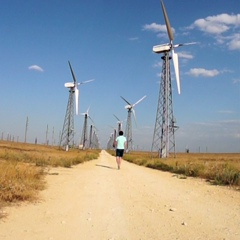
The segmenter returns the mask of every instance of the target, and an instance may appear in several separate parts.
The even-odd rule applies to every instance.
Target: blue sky
[[[120,97],[121,95],[133,104],[146,94],[148,96],[135,107],[138,126],[133,125],[133,136],[134,146],[147,151],[151,148],[157,106],[161,68],[161,55],[152,53],[152,46],[169,42],[159,0],[110,0],[70,0],[66,1],[48,0],[37,1],[33,0],[1,0],[0,17],[0,109],[1,115],[0,130],[4,139],[9,135],[24,142],[25,125],[27,116],[29,120],[27,142],[33,143],[36,136],[39,143],[45,143],[46,131],[48,125],[48,139],[51,144],[53,128],[55,143],[59,141],[59,134],[62,129],[68,98],[68,91],[64,86],[64,82],[72,82],[72,77],[68,64],[70,60],[78,82],[95,78],[91,83],[80,85],[79,112],[85,112],[90,105],[89,113],[97,128],[101,146],[105,148],[113,127],[117,127],[117,122],[113,114],[122,120],[126,120],[128,112],[124,109],[125,103]],[[174,43],[199,42],[195,45],[180,47],[175,50],[179,55],[181,90],[178,96],[174,74],[172,70],[174,113],[179,128],[175,134],[177,151],[183,152],[187,146],[192,152],[240,152],[240,4],[238,0],[165,0],[164,2],[174,34]],[[75,142],[80,140],[83,124],[83,116],[75,116]]]

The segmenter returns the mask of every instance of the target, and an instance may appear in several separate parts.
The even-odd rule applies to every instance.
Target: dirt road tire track
[[[41,194],[41,200],[33,204],[24,204],[18,207],[4,209],[9,214],[6,218],[0,221],[0,240],[6,240],[93,240],[145,240],[200,239],[207,239],[216,240],[221,239],[240,240],[240,193],[227,187],[212,186],[200,179],[180,179],[172,174],[153,170],[131,164],[123,161],[121,170],[117,170],[115,159],[103,150],[98,159],[76,166],[71,169],[57,168],[51,169],[59,175],[48,175],[46,179],[48,186]]]

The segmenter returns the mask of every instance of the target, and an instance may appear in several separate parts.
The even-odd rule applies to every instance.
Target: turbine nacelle
[[[132,109],[132,106],[131,105],[127,105],[126,104],[125,109]]]
[[[160,44],[162,45],[157,45],[153,47],[153,52],[158,53],[158,54],[161,53],[167,52],[171,50],[171,45],[167,44]]]
[[[153,46],[153,52],[157,53],[157,54],[171,51],[173,49],[171,48],[176,48],[180,46],[185,46],[190,45],[197,44],[197,42],[192,42],[188,43],[185,43],[173,45],[169,44],[164,44]]]
[[[68,82],[64,84],[64,87],[69,88],[74,88],[75,86],[74,82]]]

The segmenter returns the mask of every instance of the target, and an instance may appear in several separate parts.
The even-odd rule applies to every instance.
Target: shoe
[[[120,170],[120,166],[118,164],[118,170]]]

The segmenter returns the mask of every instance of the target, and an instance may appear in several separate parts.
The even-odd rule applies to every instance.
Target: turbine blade
[[[79,83],[78,85],[88,83],[94,81],[96,79],[89,79],[91,80],[87,80]]]
[[[134,104],[132,105],[133,107],[142,101],[146,96],[147,95],[144,96]]]
[[[131,105],[131,103],[129,103],[126,99],[121,96],[120,96],[127,104]]]
[[[94,125],[94,122],[92,118],[88,115],[89,118],[92,122]]]
[[[74,82],[75,86],[77,83],[77,81],[75,75],[71,66],[70,61],[68,61],[71,72]]]
[[[174,50],[172,50],[172,54],[173,62],[175,73],[177,85],[178,92],[180,95],[180,83],[179,68],[178,57],[177,53],[174,52]]]
[[[87,110],[86,114],[89,115],[89,113],[90,105]]]
[[[120,120],[117,116],[113,114],[113,115],[120,123]]]
[[[97,127],[94,125],[93,126],[96,131],[99,131]]]
[[[162,10],[163,12],[166,25],[169,38],[170,42],[172,42],[174,38],[173,35],[173,34],[169,20],[167,14],[165,7],[162,0],[161,1]]]
[[[77,87],[75,87],[75,101],[76,111],[76,115],[78,115],[78,108],[79,94],[79,89],[78,91]]]
[[[173,45],[175,46],[172,47],[176,48],[180,46],[185,46],[190,45],[197,44],[197,42],[192,42],[190,43],[186,43]]]
[[[135,123],[137,127],[136,115],[135,111],[136,110],[132,109],[133,114]]]

